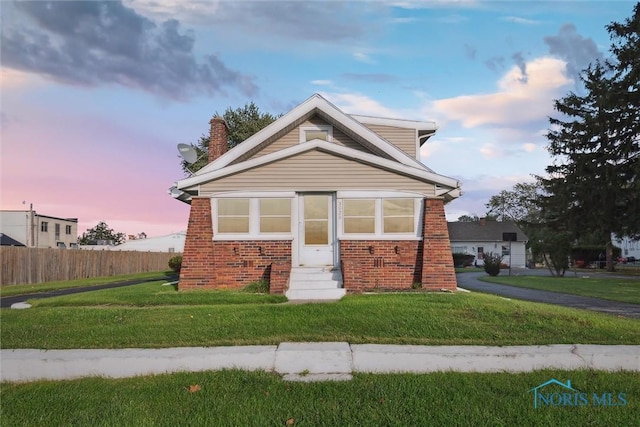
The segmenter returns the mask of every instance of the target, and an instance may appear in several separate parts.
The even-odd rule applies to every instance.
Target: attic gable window
[[[326,125],[317,125],[315,126],[300,126],[300,143],[302,143],[316,139],[332,142],[333,130],[332,126]]]

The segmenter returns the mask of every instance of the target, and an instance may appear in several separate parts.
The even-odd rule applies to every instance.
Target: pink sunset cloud
[[[3,129],[2,182],[2,208],[11,210],[28,209],[31,202],[37,212],[44,215],[79,218],[79,233],[103,220],[116,230],[129,234],[136,234],[143,231],[151,236],[165,234],[186,229],[189,207],[171,198],[166,192],[172,181],[183,176],[173,143],[153,134],[132,130],[125,125],[75,114],[60,114],[54,111],[44,115],[33,109],[31,116],[11,123]]]

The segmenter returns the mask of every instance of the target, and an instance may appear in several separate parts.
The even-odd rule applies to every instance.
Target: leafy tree
[[[243,106],[232,110],[229,106],[222,116],[226,122],[229,128],[228,149],[232,148],[250,137],[276,120],[280,116],[275,116],[269,113],[262,113],[253,101]],[[204,167],[208,162],[207,155],[210,139],[209,135],[203,134],[196,144],[191,144],[197,151],[199,160],[195,163],[189,164],[182,159],[181,166],[185,173],[190,174]]]
[[[459,222],[479,222],[481,218],[476,214],[472,214],[474,215],[462,215],[456,220]],[[495,221],[497,220],[497,216],[489,214],[487,214],[483,217],[488,221]]]
[[[547,177],[540,179],[548,195],[542,198],[542,207],[547,213],[549,222],[559,229],[563,229],[579,241],[589,237],[606,244],[607,270],[613,271],[613,245],[611,241],[612,232],[620,236],[640,234],[640,184],[638,177],[640,170],[640,64],[640,46],[638,39],[640,32],[640,5],[636,5],[634,16],[623,24],[612,23],[608,28],[614,40],[612,47],[614,58],[605,63],[595,62],[582,72],[581,81],[584,87],[584,95],[572,93],[555,102],[555,109],[561,114],[560,118],[550,118],[551,129],[547,136],[549,142],[548,151],[554,158],[554,163],[546,168]]]
[[[540,191],[540,187],[538,183],[516,183],[512,190],[503,190],[497,195],[492,196],[486,205],[489,214],[493,214],[502,221],[508,220],[513,221],[522,226],[523,223],[534,222],[539,222],[540,216],[540,210],[537,201]]]
[[[471,215],[473,216],[467,215],[462,215],[456,220],[459,222],[477,222],[479,221],[479,217],[475,214]]]
[[[111,244],[122,244],[125,240],[125,234],[121,232],[116,232],[112,229],[104,222],[99,222],[94,228],[89,229],[78,238],[78,244],[85,245],[97,245],[100,241],[105,241]]]
[[[568,266],[568,261],[571,249],[572,237],[561,225],[553,221],[553,210],[543,210],[540,205],[544,195],[544,190],[539,181],[532,183],[518,183],[510,190],[503,190],[497,195],[492,196],[486,206],[490,212],[497,213],[503,221],[514,221],[525,233],[530,238],[527,245],[535,259],[543,261],[553,276],[563,276]]]

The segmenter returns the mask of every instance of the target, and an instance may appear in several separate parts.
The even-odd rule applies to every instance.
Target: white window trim
[[[337,203],[337,236],[339,240],[408,240],[413,241],[418,240],[422,240],[422,224],[421,220],[422,206],[422,197],[415,197],[415,193],[410,198],[406,194],[398,193],[392,193],[396,197],[371,197],[380,193],[375,192],[344,192],[339,195],[345,195],[350,196],[338,198]],[[389,199],[391,198],[401,198],[405,199],[409,198],[414,200],[414,233],[383,233],[383,199]],[[375,209],[375,232],[371,234],[344,233],[344,199],[374,199]]]
[[[310,125],[306,126],[299,126],[299,143],[303,143],[308,142],[306,139],[306,131],[327,131],[327,142],[333,142],[333,126],[329,125]]]
[[[293,231],[297,220],[294,214],[296,207],[296,203],[295,198],[291,198],[291,228],[292,232],[286,233],[260,233],[260,216],[259,203],[260,199],[272,198],[277,199],[289,198],[287,197],[276,196],[273,194],[263,194],[255,193],[255,197],[247,197],[247,193],[234,193],[225,197],[211,198],[212,223],[214,235],[213,241],[227,241],[274,240],[294,240]],[[249,233],[218,233],[218,199],[237,198],[249,199]]]

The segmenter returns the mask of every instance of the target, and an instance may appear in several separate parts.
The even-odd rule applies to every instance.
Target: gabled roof
[[[364,116],[349,116],[318,94],[315,94],[289,112],[198,171],[190,177],[178,181],[169,191],[173,197],[188,203],[192,195],[197,193],[199,185],[214,180],[274,162],[312,150],[317,150],[329,153],[417,179],[436,186],[436,195],[449,200],[461,196],[460,183],[456,180],[436,173],[408,154],[368,128],[364,123],[400,127],[415,130],[418,137],[425,140],[436,132],[435,122],[424,122],[396,119],[389,119]],[[310,141],[260,156],[254,156],[271,143],[289,132],[316,115],[329,124],[340,130],[367,150],[363,151],[330,142],[319,140]]]
[[[496,242],[503,241],[503,233],[508,232],[517,234],[516,240],[520,242],[528,241],[526,234],[519,228],[517,224],[511,221],[486,221],[484,226],[479,222],[448,222],[447,225],[451,242],[460,241]]]
[[[267,164],[313,150],[318,150],[367,164],[427,182],[436,184],[439,188],[440,196],[454,198],[459,196],[459,182],[454,179],[437,174],[425,168],[414,167],[392,160],[381,158],[373,154],[366,153],[352,148],[342,146],[322,140],[316,139],[243,162],[231,165],[224,168],[211,170],[182,180],[177,183],[177,190],[190,190],[203,183]]]
[[[201,175],[211,171],[223,168],[239,160],[248,153],[252,152],[266,141],[272,140],[282,135],[315,114],[319,115],[330,123],[340,126],[361,143],[371,150],[403,164],[429,170],[424,165],[387,141],[350,115],[344,113],[334,105],[318,94],[315,94],[272,123],[197,172],[193,175]],[[431,126],[431,121],[424,125]]]

